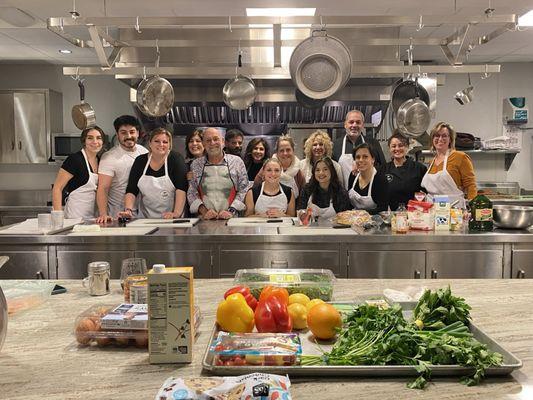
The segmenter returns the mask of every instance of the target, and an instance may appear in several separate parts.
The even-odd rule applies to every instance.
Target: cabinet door
[[[381,278],[404,279],[414,279],[425,278],[425,251],[348,251],[349,260],[348,265],[348,278]]]
[[[513,250],[512,257],[511,278],[528,279],[533,278],[533,250]]]
[[[15,136],[17,158],[17,162],[22,163],[46,163],[48,159],[46,108],[45,94],[33,92],[29,93],[23,92],[15,92],[13,96],[14,98],[14,114]]]
[[[167,266],[194,266],[194,278],[211,278],[212,263],[211,262],[211,252],[208,250],[173,251],[159,251],[139,250],[135,252],[135,257],[145,258],[146,260],[148,268],[157,263],[165,264]]]
[[[17,162],[16,144],[15,135],[14,115],[13,98],[13,93],[0,93],[0,163],[13,163]]]
[[[339,251],[334,249],[330,250],[325,249],[317,250],[305,250],[285,248],[274,248],[270,249],[249,249],[245,250],[233,249],[221,249],[219,265],[220,271],[220,277],[233,277],[235,273],[238,269],[249,268],[314,268],[331,269],[336,276],[341,274],[339,263]]]
[[[134,257],[134,252],[125,250],[119,251],[88,251],[66,250],[57,248],[57,275],[58,279],[79,279],[87,276],[87,267],[88,263],[96,261],[106,261],[110,263],[111,271],[111,278],[116,279],[120,278],[122,260],[129,258]]]
[[[35,279],[37,273],[42,272],[45,279],[49,279],[48,266],[48,252],[46,248],[42,248],[38,250],[30,249],[24,249],[9,251],[5,251],[0,248],[0,255],[8,256],[9,260],[0,268],[0,279]]]
[[[503,250],[498,250],[459,250],[427,251],[426,270],[427,278],[503,278]]]

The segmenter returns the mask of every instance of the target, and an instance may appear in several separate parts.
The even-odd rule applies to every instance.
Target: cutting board
[[[139,227],[133,228],[115,227],[110,228],[101,228],[100,231],[71,232],[67,235],[72,236],[139,236],[148,234],[153,232],[158,229],[155,227]]]
[[[138,219],[127,223],[126,227],[129,228],[147,227],[172,228],[189,228],[195,226],[199,222],[200,218],[177,218],[175,219]],[[181,222],[177,222],[173,223],[173,221],[183,221]]]
[[[275,218],[270,219],[258,217],[246,217],[242,218],[232,218],[227,221],[227,226],[264,227],[271,227],[292,226],[294,222],[293,223],[293,218],[289,217]],[[278,221],[283,220],[280,222],[272,222],[274,221]]]
[[[71,219],[65,219],[64,222],[63,228],[50,229],[43,232],[38,229],[38,222],[37,218],[31,218],[17,224],[8,228],[0,230],[0,234],[5,235],[37,235],[52,234],[62,232],[67,230],[80,223],[84,221],[81,218]]]
[[[277,229],[280,234],[301,235],[318,235],[316,236],[325,235],[358,235],[353,229],[349,228],[339,229],[335,229],[331,227],[308,227],[300,226],[288,227],[282,226]]]

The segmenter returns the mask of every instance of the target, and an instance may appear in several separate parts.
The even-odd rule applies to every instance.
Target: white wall
[[[35,88],[47,88],[63,93],[63,132],[79,132],[71,120],[71,110],[72,106],[79,103],[79,89],[76,82],[70,77],[62,75],[62,67],[52,65],[30,64],[0,64],[0,89]],[[120,115],[133,113],[132,105],[129,101],[129,87],[112,76],[87,76],[85,81],[86,91],[85,96],[87,101],[95,111],[97,123],[108,135],[114,135],[113,120]],[[39,189],[49,189],[55,178],[59,165],[4,165],[0,164],[0,190]]]
[[[487,79],[482,80],[479,74],[472,74],[471,77],[474,88],[474,101],[464,106],[460,105],[453,97],[456,92],[466,87],[468,83],[466,75],[452,74],[446,75],[445,86],[439,86],[437,90],[437,114],[433,124],[438,121],[445,121],[453,125],[457,131],[468,132],[483,139],[491,138],[502,135],[503,124],[502,119],[502,103],[504,98],[511,97],[525,97],[530,109],[530,114],[528,126],[533,126],[531,113],[533,109],[533,87],[529,82],[533,81],[533,63],[510,63],[502,65],[500,74],[493,74]],[[504,171],[504,155],[476,155],[472,156],[478,180],[503,181],[518,181],[523,188],[533,190],[532,130],[524,130],[522,140],[522,150],[515,158],[508,172]]]

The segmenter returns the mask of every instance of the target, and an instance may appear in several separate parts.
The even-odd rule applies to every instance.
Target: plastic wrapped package
[[[214,342],[211,346],[211,350],[214,354],[214,361],[216,365],[235,366],[285,366],[298,365],[302,351],[300,339],[297,333],[245,333],[243,334],[231,333],[221,331]]]
[[[236,272],[234,281],[235,285],[241,285],[249,287],[253,296],[258,299],[262,289],[267,285],[278,286],[286,288],[290,294],[297,293],[302,293],[307,295],[310,299],[319,298],[325,301],[331,301],[333,297],[333,285],[336,278],[331,270],[325,269],[278,269],[260,268],[258,269],[241,269]]]
[[[40,305],[46,301],[50,296],[55,285],[53,282],[46,280],[0,280],[0,286],[4,293],[7,303],[8,314],[13,315],[18,313]]]

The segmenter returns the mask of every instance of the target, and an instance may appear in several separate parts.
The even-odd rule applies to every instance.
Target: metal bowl
[[[528,206],[506,205],[493,205],[493,220],[496,227],[507,229],[526,229],[533,225],[533,207]]]

